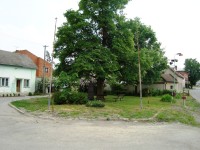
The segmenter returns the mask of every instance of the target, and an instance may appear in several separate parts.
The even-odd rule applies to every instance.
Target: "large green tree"
[[[97,81],[97,99],[103,99],[103,88],[105,79],[116,79],[120,74],[120,68],[122,67],[119,60],[126,60],[126,56],[130,56],[133,49],[133,36],[129,30],[123,26],[125,19],[122,14],[122,10],[129,0],[81,0],[79,4],[79,11],[69,10],[65,13],[66,21],[58,30],[57,35],[57,41],[55,44],[56,51],[55,52],[55,56],[59,58],[60,62],[57,66],[56,74],[59,75],[63,71],[65,72],[65,76],[72,76],[79,78],[83,77],[87,79],[95,78]]]
[[[160,43],[156,40],[155,34],[150,27],[148,27],[141,23],[139,19],[131,20],[127,21],[123,14],[122,10],[129,0],[81,0],[79,4],[79,10],[75,11],[73,10],[69,10],[64,14],[67,21],[58,29],[57,36],[57,40],[55,44],[56,51],[55,52],[55,57],[59,58],[60,62],[57,66],[56,75],[60,75],[61,79],[63,79],[65,85],[75,85],[71,83],[73,82],[76,84],[78,79],[82,78],[90,80],[95,77],[97,84],[97,99],[104,99],[103,94],[104,82],[107,78],[108,81],[112,80],[129,84],[138,84],[138,46],[141,51],[141,57],[142,75],[143,81],[149,80],[153,81],[159,77],[161,72],[166,66],[166,58],[164,58],[164,54],[160,47]]]
[[[195,84],[196,86],[196,83],[199,79],[200,81],[200,63],[195,59],[189,58],[191,59],[186,59],[185,62],[185,71],[189,73],[189,79],[191,87],[192,88]]]

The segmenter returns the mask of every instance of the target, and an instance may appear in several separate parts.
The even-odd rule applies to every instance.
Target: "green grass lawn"
[[[141,100],[143,100],[143,110],[140,109],[140,101],[139,97],[125,96],[122,101],[115,102],[114,99],[115,96],[106,96],[105,105],[105,107],[101,108],[87,107],[84,105],[54,105],[54,114],[60,117],[71,118],[79,118],[94,119],[117,120],[121,119],[130,120],[143,120],[156,121],[175,122],[179,122],[191,125],[198,126],[199,124],[191,114],[200,110],[200,104],[198,103],[190,97],[188,97],[186,103],[186,107],[183,107],[182,100],[177,100],[177,103],[160,102],[161,97],[145,97]],[[12,102],[12,104],[19,108],[22,108],[30,112],[45,112],[48,108],[48,98],[38,98],[36,99],[16,101]]]

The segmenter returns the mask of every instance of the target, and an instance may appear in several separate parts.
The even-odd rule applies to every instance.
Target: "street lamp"
[[[174,56],[174,59],[171,60],[170,65],[174,64],[174,73],[173,77],[174,79],[172,92],[172,96],[176,96],[174,95],[175,93],[175,72],[177,67],[176,67],[175,63],[178,62],[178,59],[175,58],[178,54],[178,56],[183,56],[183,54],[181,53],[176,53]]]

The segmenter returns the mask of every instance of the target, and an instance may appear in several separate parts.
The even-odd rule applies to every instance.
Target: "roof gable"
[[[24,55],[11,52],[0,50],[0,64],[4,65],[15,66],[26,68],[37,69],[37,67],[33,62],[31,59]]]

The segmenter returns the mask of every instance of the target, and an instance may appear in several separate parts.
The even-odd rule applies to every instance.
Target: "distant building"
[[[37,67],[36,74],[36,89],[37,91],[39,87],[38,87],[39,85],[38,84],[41,80],[42,82],[42,80],[44,76],[46,80],[49,80],[51,76],[52,67],[51,63],[47,62],[49,61],[43,61],[45,60],[35,55],[29,51],[27,50],[16,50],[15,53],[22,54],[27,56],[34,62]],[[48,85],[46,85],[46,93],[48,93],[49,89]],[[45,70],[44,68],[45,65]]]
[[[43,61],[45,60],[35,55],[27,50],[16,50],[15,53],[23,54],[29,57],[34,62],[37,67],[36,74],[36,78],[43,78],[44,69],[43,69],[45,65],[45,78],[48,78],[49,79],[51,75],[51,68],[52,70],[51,64],[47,61]]]
[[[189,73],[185,71],[177,71],[178,73],[182,75],[185,79],[185,87],[188,88],[189,88],[190,83],[189,78]]]
[[[0,50],[0,96],[1,96],[5,94],[14,94],[12,93],[28,94],[30,91],[31,93],[35,92],[35,91],[36,71],[37,67],[30,58],[24,55],[19,54],[11,52]]]
[[[186,87],[186,83],[190,82],[188,80],[188,75],[187,73],[182,71],[181,74],[179,71],[175,71],[173,68],[169,68],[164,71],[164,72],[161,76],[161,77],[160,81],[156,82],[152,84],[148,85],[143,84],[142,87],[143,89],[148,88],[152,89],[165,90],[175,90],[177,92],[182,92],[185,87]],[[136,91],[139,92],[139,89]]]

